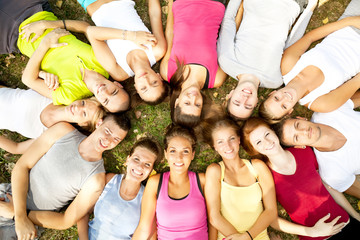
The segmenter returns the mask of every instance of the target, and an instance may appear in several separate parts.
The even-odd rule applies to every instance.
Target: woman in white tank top
[[[163,83],[161,76],[150,67],[162,58],[166,50],[166,43],[162,26],[161,15],[161,8],[159,0],[150,0],[148,7],[152,33],[147,28],[134,8],[135,2],[131,0],[97,0],[86,6],[84,6],[91,17],[96,26],[89,27],[87,31],[88,37],[94,51],[96,57],[101,64],[116,81],[123,81],[134,76],[134,85],[138,95],[147,103],[154,105],[162,102],[168,93],[168,87]]]
[[[0,135],[0,148],[14,154],[21,154],[30,146],[34,138],[38,137],[49,127],[59,122],[64,121],[76,124],[81,127],[86,131],[92,132],[100,121],[106,116],[106,112],[98,101],[94,97],[75,101],[68,106],[60,105],[53,105],[51,100],[39,94],[33,90],[15,89],[0,86],[0,129],[4,129],[17,132],[30,139],[30,140],[17,143]]]
[[[262,103],[259,110],[259,114],[270,123],[274,123],[279,121],[286,115],[292,114],[293,108],[297,102],[316,112],[330,112],[337,109],[356,93],[360,86],[360,0],[352,0],[345,11],[341,18],[336,22],[328,24],[311,31],[290,47],[285,50],[281,64],[281,69],[284,80],[286,86],[271,93],[267,99]],[[312,43],[325,37],[323,41],[311,50],[306,51]]]

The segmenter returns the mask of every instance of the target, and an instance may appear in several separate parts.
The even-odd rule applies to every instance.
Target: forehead
[[[269,131],[273,131],[271,129],[263,125],[261,125],[259,126],[252,131],[249,136],[250,137],[250,141],[254,141],[258,139],[263,138],[264,134]]]
[[[187,138],[180,136],[175,136],[170,139],[168,143],[168,148],[191,148],[191,143]]]
[[[155,153],[154,153],[148,149],[140,146],[141,147],[136,147],[132,155],[132,156],[135,155],[139,156],[141,159],[147,162],[155,162],[156,158],[157,157]]]
[[[213,131],[212,135],[214,140],[219,139],[227,138],[231,136],[237,136],[235,129],[229,126],[221,126],[223,127],[218,127],[217,129]]]

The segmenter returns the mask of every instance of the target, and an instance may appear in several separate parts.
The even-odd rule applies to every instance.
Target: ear
[[[294,146],[294,148],[300,149],[304,149],[307,147],[304,145],[296,145],[298,146]]]
[[[84,122],[82,123],[78,123],[78,126],[82,127],[86,127],[90,124],[88,122]]]
[[[230,99],[232,97],[234,90],[235,89],[232,90],[227,94],[225,99],[226,101]]]
[[[195,151],[193,151],[192,156],[192,161],[194,159],[195,155]]]
[[[126,167],[128,162],[130,158],[130,155],[128,155],[124,164],[125,168]]]
[[[164,156],[166,160],[167,158],[167,152],[165,148],[164,152]]]
[[[99,119],[96,124],[95,128],[97,129],[98,127],[102,125],[103,121],[103,119]]]
[[[123,87],[118,81],[114,81],[113,83],[118,86],[118,87],[123,88]]]

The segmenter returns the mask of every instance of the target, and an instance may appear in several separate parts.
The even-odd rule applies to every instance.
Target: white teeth
[[[251,94],[252,92],[246,89],[241,90],[246,93]]]
[[[274,143],[272,143],[270,147],[267,148],[267,150],[271,150],[274,146]]]
[[[132,170],[134,174],[135,173],[136,175],[140,175],[141,176],[142,174],[143,173],[134,169]]]
[[[175,166],[183,166],[185,164],[181,163],[174,163]]]
[[[226,154],[232,153],[234,151],[232,150],[228,150],[230,151],[225,151]]]
[[[103,148],[107,148],[107,145],[104,144],[101,138],[100,140],[100,144]]]

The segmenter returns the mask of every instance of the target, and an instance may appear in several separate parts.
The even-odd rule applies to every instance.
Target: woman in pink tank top
[[[210,104],[201,92],[201,89],[220,87],[226,78],[226,74],[218,67],[216,45],[218,32],[225,10],[224,4],[218,1],[212,0],[175,0],[177,1],[170,0],[168,4],[168,15],[165,33],[165,37],[167,42],[167,51],[160,65],[160,75],[169,82],[172,89],[170,102],[171,110],[171,115],[173,122],[189,127],[197,125],[203,117],[206,106]]]
[[[147,239],[153,235],[153,228],[156,218],[157,237],[161,240],[167,239],[172,240],[181,239],[208,240],[207,216],[205,200],[202,193],[205,182],[205,177],[203,173],[198,174],[188,170],[189,166],[195,155],[196,138],[192,130],[183,128],[179,126],[170,126],[166,133],[164,142],[165,148],[165,156],[168,161],[170,171],[162,174],[158,174],[150,178],[145,189],[142,202],[140,221],[132,239]]]

